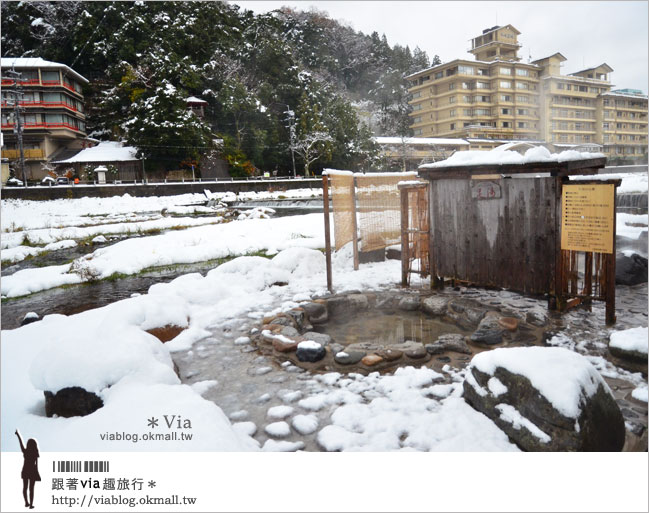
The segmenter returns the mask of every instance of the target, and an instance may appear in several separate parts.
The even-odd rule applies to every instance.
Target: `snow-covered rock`
[[[620,451],[624,445],[625,435],[624,421],[620,410],[603,378],[585,357],[563,348],[553,347],[523,347],[519,348],[502,348],[477,354],[472,360],[463,385],[465,401],[491,419],[521,448],[528,451]]]

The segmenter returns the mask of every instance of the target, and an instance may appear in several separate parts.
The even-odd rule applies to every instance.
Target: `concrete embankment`
[[[54,186],[48,187],[43,186],[23,187],[7,187],[2,189],[2,199],[46,200],[66,198],[103,197],[120,196],[126,194],[137,197],[162,196],[169,196],[190,193],[203,193],[206,189],[212,192],[242,192],[281,191],[306,188],[315,189],[322,189],[322,180],[318,178],[298,179],[223,181],[171,183],[127,184],[83,185]]]

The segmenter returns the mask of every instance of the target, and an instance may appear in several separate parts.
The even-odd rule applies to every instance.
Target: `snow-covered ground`
[[[91,277],[105,277],[115,273],[133,274],[147,267],[238,256],[204,275],[187,273],[171,282],[153,285],[146,294],[71,316],[50,315],[37,322],[2,333],[2,425],[19,426],[50,450],[194,451],[213,450],[300,450],[304,444],[282,440],[286,429],[315,436],[318,444],[328,450],[373,450],[504,451],[517,450],[493,422],[468,406],[460,396],[464,371],[447,366],[440,372],[427,368],[403,368],[391,375],[347,376],[331,373],[318,376],[309,390],[285,392],[295,404],[269,407],[264,431],[272,437],[262,447],[251,435],[261,426],[227,417],[218,405],[202,397],[215,385],[214,380],[184,385],[174,372],[171,354],[226,343],[212,334],[237,319],[259,320],[263,315],[295,307],[301,301],[326,293],[322,213],[274,219],[251,219],[203,226],[121,241],[84,256],[72,264],[20,271],[2,279],[2,294],[14,296]],[[393,287],[400,282],[400,261],[366,264],[353,272],[350,252],[343,250],[334,257],[334,285],[338,292]],[[48,418],[43,415],[44,392],[77,385],[95,393],[104,401],[104,407],[85,417]],[[145,419],[172,413],[192,422],[192,440],[160,441],[104,440],[115,433],[143,435],[150,432]],[[146,205],[152,198],[122,198],[106,203],[105,199],[71,201],[70,215],[87,221],[89,212],[106,215],[144,214],[156,202]],[[64,205],[12,205],[10,212],[15,227],[20,220],[24,231],[58,228],[45,224],[50,217],[66,221]],[[187,328],[172,341],[163,345],[145,330],[172,324]],[[629,378],[635,385],[634,397],[646,401],[646,380],[634,375]],[[626,377],[605,361],[589,359],[601,373]],[[158,198],[169,208],[200,202],[196,197],[185,200]],[[558,335],[552,344],[579,350],[570,337]],[[13,448],[13,428],[2,430],[2,445]],[[314,414],[325,407],[333,410],[326,426]],[[240,256],[261,251],[275,257]],[[30,206],[35,212],[32,220],[26,215]],[[247,344],[241,335],[233,344]]]

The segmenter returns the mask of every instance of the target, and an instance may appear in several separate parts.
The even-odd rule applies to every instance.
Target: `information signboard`
[[[614,209],[615,197],[615,186],[611,184],[594,184],[565,184],[562,188],[561,250],[567,250],[606,253],[611,254],[613,250],[615,213]]]

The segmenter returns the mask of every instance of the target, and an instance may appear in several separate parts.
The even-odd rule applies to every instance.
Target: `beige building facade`
[[[610,80],[611,67],[605,64],[567,75],[561,73],[562,63],[567,59],[559,53],[524,64],[518,55],[520,33],[513,25],[490,27],[472,40],[469,51],[476,60],[458,59],[423,70],[406,77],[410,84],[411,126],[414,137],[440,137],[463,138],[471,143],[471,149],[486,150],[513,140],[545,142],[568,147],[580,146],[602,151],[610,157],[620,156],[646,159],[647,147],[647,97],[638,92],[613,92]]]

